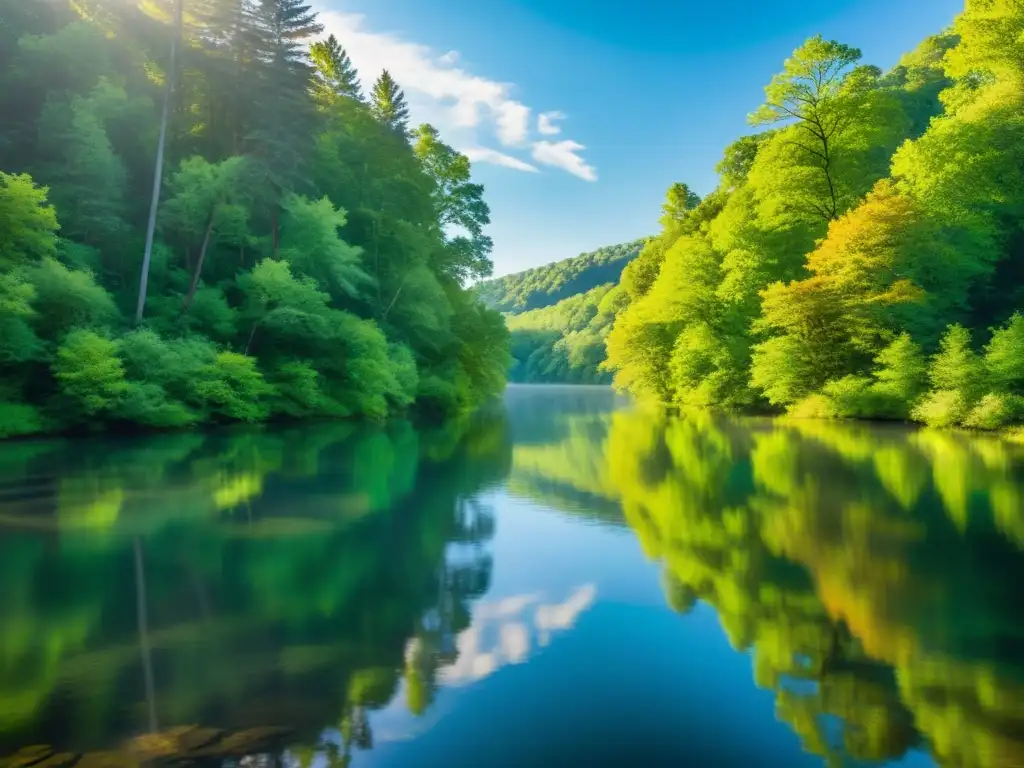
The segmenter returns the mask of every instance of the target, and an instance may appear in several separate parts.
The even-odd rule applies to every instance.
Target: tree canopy
[[[765,100],[750,116],[751,124],[767,129],[731,144],[719,166],[720,186],[700,201],[683,184],[672,185],[662,210],[662,230],[624,270],[620,283],[623,296],[606,339],[606,368],[618,388],[672,405],[785,411],[798,416],[912,418],[931,424],[995,428],[1024,419],[1018,373],[1024,349],[1016,344],[1024,280],[1019,258],[1024,241],[1023,66],[1018,50],[1024,10],[1018,2],[979,2],[969,2],[950,29],[926,40],[888,73],[861,62],[861,51],[849,45],[815,36],[796,49],[765,89]]]
[[[365,99],[358,74],[338,38],[317,39],[323,28],[310,4],[297,0],[50,1],[27,13],[17,0],[0,0],[4,31],[0,107],[7,116],[0,131],[0,436],[91,426],[166,428],[203,422],[334,416],[379,418],[408,409],[438,415],[461,411],[500,391],[509,362],[508,334],[496,312],[484,308],[464,283],[491,273],[488,207],[467,158],[448,145],[431,125],[412,130],[401,87],[384,71]]]

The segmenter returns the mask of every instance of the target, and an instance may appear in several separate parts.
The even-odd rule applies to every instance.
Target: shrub
[[[127,389],[122,361],[116,355],[117,347],[115,343],[92,331],[79,329],[71,332],[60,346],[53,362],[53,370],[62,394],[68,398],[78,410],[87,415],[94,415],[115,410],[118,406]]]
[[[119,315],[112,298],[103,287],[96,283],[91,273],[83,270],[70,270],[55,259],[47,258],[25,271],[26,278],[35,288],[35,296],[32,303],[35,313],[33,324],[38,334],[45,339],[55,339],[74,328],[106,325],[115,321]]]
[[[183,404],[169,399],[166,391],[159,384],[132,381],[127,384],[123,400],[117,412],[119,417],[130,422],[157,428],[179,428],[194,425],[200,420],[200,415]]]
[[[807,393],[806,381],[813,379],[813,369],[806,357],[806,351],[796,338],[787,335],[771,338],[755,347],[752,356],[750,372],[750,383],[753,388],[761,390],[771,405],[787,405],[803,398]]]
[[[261,421],[269,415],[269,409],[266,400],[272,391],[257,368],[255,358],[232,352],[220,352],[213,363],[205,367],[195,387],[196,393],[211,411],[229,419],[250,422]]]
[[[999,429],[1008,425],[1019,418],[1024,412],[1022,408],[1022,398],[1013,395],[995,394],[990,393],[984,396],[965,418],[963,423],[966,426],[978,429],[991,430]]]
[[[791,417],[801,419],[828,419],[837,417],[835,405],[829,397],[820,393],[815,393],[790,406],[787,412]]]
[[[873,389],[872,382],[869,378],[849,375],[839,379],[828,382],[823,388],[824,395],[831,401],[835,415],[842,418],[871,418],[877,416],[880,410],[878,406],[879,397]]]
[[[928,369],[927,362],[920,348],[907,333],[903,333],[891,344],[879,353],[875,360],[878,367],[873,373],[877,381],[874,388],[879,398],[878,406],[883,410],[879,415],[907,417],[914,404],[927,389],[928,379]]]
[[[410,349],[402,344],[388,344],[388,356],[392,365],[392,372],[395,385],[389,399],[399,408],[405,408],[411,405],[415,400],[419,382],[419,374],[416,362]]]
[[[924,397],[914,408],[912,412],[912,419],[934,427],[947,427],[959,425],[965,420],[969,411],[969,405],[962,393],[955,390],[936,390]]]
[[[196,406],[203,404],[203,400],[196,395],[195,386],[209,366],[216,362],[217,352],[212,343],[201,337],[167,340],[148,328],[128,332],[119,342],[119,354],[124,363],[127,377],[131,380],[159,386],[165,391],[169,400]]]
[[[970,331],[959,325],[952,325],[941,340],[939,352],[933,358],[929,374],[934,390],[957,390],[967,403],[979,397],[984,384],[984,370],[980,359],[971,346]]]
[[[26,404],[6,402],[0,402],[0,439],[5,438],[34,434],[44,431],[44,423],[41,415],[35,407]]]
[[[1005,327],[995,330],[991,339],[985,350],[985,365],[990,385],[998,391],[1019,393],[1024,384],[1024,316],[1016,312]]]
[[[344,416],[348,414],[324,395],[320,386],[320,377],[317,371],[306,362],[293,361],[280,364],[268,378],[273,389],[271,400],[271,410],[275,413],[294,418],[302,418],[320,414],[327,415]]]

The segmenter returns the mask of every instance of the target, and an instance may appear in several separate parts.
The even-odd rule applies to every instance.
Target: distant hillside
[[[609,283],[595,287],[584,293],[568,297],[553,305],[506,317],[506,323],[512,334],[512,353],[515,361],[509,375],[510,381],[521,382],[572,383],[610,383],[610,374],[598,371],[598,367],[605,358],[605,339],[617,311],[621,309],[623,294],[619,287]]]
[[[474,289],[485,304],[501,312],[516,314],[553,305],[566,298],[586,292],[600,285],[617,283],[624,266],[639,253],[644,241],[640,240],[601,248],[575,257],[510,275],[481,282]]]

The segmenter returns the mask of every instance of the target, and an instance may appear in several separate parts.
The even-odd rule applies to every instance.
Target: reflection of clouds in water
[[[456,685],[469,683],[486,677],[504,665],[522,663],[528,658],[531,648],[531,635],[535,635],[538,646],[546,645],[552,633],[571,629],[579,615],[593,604],[597,591],[594,584],[584,584],[573,591],[564,602],[552,604],[542,603],[540,594],[514,596],[494,602],[482,602],[474,605],[472,626],[457,636],[458,657],[454,663],[440,670],[439,679],[443,684]],[[536,609],[528,616],[530,607]]]

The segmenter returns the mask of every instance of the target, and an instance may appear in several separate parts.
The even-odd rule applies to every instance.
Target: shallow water
[[[510,387],[503,407],[440,430],[418,431],[403,422],[376,429],[337,424],[287,429],[0,445],[0,755],[20,754],[14,765],[133,765],[154,759],[306,766],[781,765],[1024,766],[1024,448],[998,440],[890,427],[691,416],[680,419],[637,409],[602,388]]]

